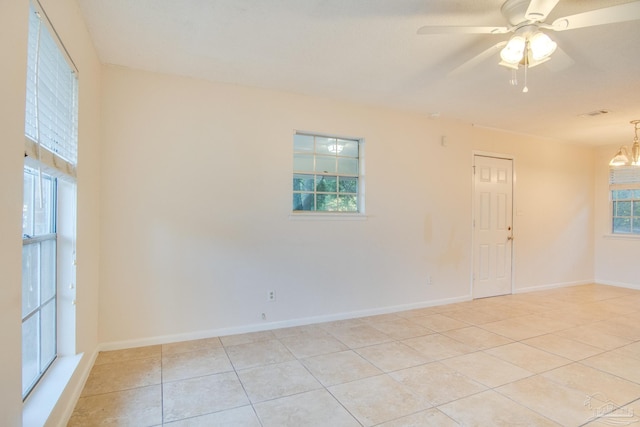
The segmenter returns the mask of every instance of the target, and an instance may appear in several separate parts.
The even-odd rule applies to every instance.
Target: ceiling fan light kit
[[[626,146],[621,146],[617,153],[610,161],[609,165],[614,167],[623,166],[640,166],[640,145],[638,137],[638,128],[640,124],[640,120],[632,120],[630,123],[634,125],[635,135],[633,142],[630,148]]]

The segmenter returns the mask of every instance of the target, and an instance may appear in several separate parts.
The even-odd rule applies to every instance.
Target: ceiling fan
[[[640,19],[640,1],[636,1],[589,11],[559,18],[550,23],[545,22],[548,16],[557,5],[560,0],[508,0],[501,6],[501,13],[507,22],[507,26],[424,26],[418,29],[417,34],[490,34],[501,35],[509,33],[513,33],[510,39],[501,41],[453,70],[450,74],[458,74],[475,66],[499,51],[501,60],[499,64],[517,71],[521,66],[525,68],[525,80],[527,69],[548,61],[556,50],[569,64],[573,62],[544,31],[561,31]],[[512,84],[517,84],[515,74],[512,80]],[[523,91],[527,92],[526,83]]]

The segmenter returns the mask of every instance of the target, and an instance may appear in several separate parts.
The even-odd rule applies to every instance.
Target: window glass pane
[[[632,190],[615,190],[613,191],[614,195],[614,200],[628,200],[632,198]]]
[[[338,203],[338,210],[342,211],[351,212],[357,212],[357,199],[355,195],[340,195]]]
[[[640,198],[633,201],[633,216],[636,217],[640,217]]]
[[[342,174],[353,175],[358,175],[358,160],[353,158],[338,158],[338,166],[339,164],[338,172]]]
[[[304,171],[314,172],[314,159],[313,155],[299,154],[294,154],[294,161],[293,166],[295,171],[299,171],[306,172]]]
[[[314,137],[309,135],[305,135],[296,134],[294,137],[294,152],[307,152],[312,153],[314,150]]]
[[[300,174],[294,174],[293,181],[293,191],[313,191],[314,187],[314,175]]]
[[[338,145],[343,147],[339,154],[342,156],[354,157],[358,157],[358,141],[352,140],[344,140],[338,139]]]
[[[637,190],[633,190],[633,199],[639,200],[640,198],[640,189],[635,189]]]
[[[335,138],[320,137],[316,137],[316,153],[320,155],[333,155],[337,154],[338,150],[343,148],[337,144],[337,139]]]
[[[34,236],[34,230],[33,225],[34,223],[34,200],[35,192],[34,188],[35,184],[35,178],[33,174],[29,173],[25,169],[24,178],[23,210],[23,235]]]
[[[630,218],[619,218],[615,217],[617,218],[613,218],[613,232],[616,233],[630,233],[631,231],[631,222]]]
[[[616,208],[616,216],[631,216],[631,202],[629,201],[620,201],[616,202],[617,207]]]
[[[318,211],[338,211],[337,200],[337,195],[333,194],[317,194],[316,197],[317,203],[317,207],[316,207]]]
[[[56,291],[56,242],[54,238],[50,240],[47,240],[40,243],[41,247],[40,259],[41,269],[41,303],[45,302],[55,295]]]
[[[640,233],[640,217],[634,217],[633,220],[633,233]]]
[[[323,156],[316,156],[316,169],[315,167],[316,172],[331,173],[336,173],[336,156],[331,157]]]
[[[42,307],[41,312],[41,351],[40,364],[42,370],[56,357],[56,300],[54,299]]]
[[[24,322],[22,324],[22,389],[24,394],[28,388],[32,385],[39,375],[39,356],[38,352],[39,344],[38,330],[39,320],[39,313],[37,313]]]
[[[36,183],[35,206],[35,224],[34,235],[39,235],[48,234],[53,232],[52,221],[52,183],[50,177],[43,175],[41,180],[36,175],[35,179]],[[42,191],[40,191],[40,181],[42,185]]]
[[[32,311],[38,307],[40,298],[39,297],[39,275],[40,271],[39,260],[39,244],[36,243],[23,246],[22,275],[22,316],[25,317]]]
[[[357,193],[358,184],[358,180],[357,178],[341,177],[339,179],[339,192],[342,193]]]
[[[316,176],[316,192],[337,192],[337,176]]]
[[[293,193],[293,211],[311,211],[315,210],[314,201],[314,193]]]

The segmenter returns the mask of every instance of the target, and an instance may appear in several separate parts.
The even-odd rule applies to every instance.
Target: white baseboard
[[[610,281],[606,280],[597,279],[596,278],[595,283],[603,285],[611,286],[620,287],[637,290],[640,290],[640,284],[637,283],[635,284],[623,282]]]
[[[595,282],[591,279],[583,280],[579,281],[556,283],[543,285],[531,286],[522,288],[514,289],[513,292],[515,294],[525,293],[551,289],[582,285],[592,284]]]
[[[246,325],[235,327],[222,328],[177,334],[103,343],[98,346],[98,351],[108,351],[145,346],[171,343],[192,340],[271,330],[341,320],[377,315],[397,312],[467,301],[472,299],[471,295],[407,304],[326,315],[294,319],[281,321]]]

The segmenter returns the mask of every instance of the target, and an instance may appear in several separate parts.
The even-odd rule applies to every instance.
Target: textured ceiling
[[[509,35],[417,35],[416,30],[423,25],[506,25],[500,11],[502,0],[77,0],[102,62],[132,68],[320,96],[414,111],[489,127],[565,141],[595,145],[629,143],[634,135],[629,121],[640,117],[640,20],[560,32],[548,33],[574,62],[568,67],[563,54],[556,52],[549,62],[528,70],[528,93],[522,93],[523,71],[518,74],[519,86],[510,86],[511,71],[497,65],[499,57],[497,52],[471,70],[453,75],[448,74],[469,59],[501,40],[508,40]],[[628,2],[609,0],[561,0],[546,21],[559,17]],[[603,109],[611,111],[605,115],[584,118],[581,114]]]

